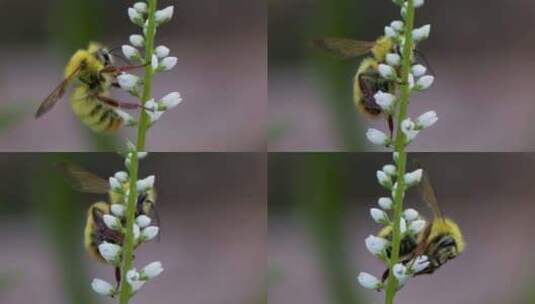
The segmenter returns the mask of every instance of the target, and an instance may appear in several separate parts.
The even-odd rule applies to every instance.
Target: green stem
[[[157,5],[157,0],[148,0],[148,25],[145,43],[145,62],[150,63],[152,59],[154,47],[155,29],[156,31],[155,13]],[[144,151],[147,131],[150,126],[149,116],[142,109],[140,116],[137,137],[137,146],[136,144],[137,151]],[[145,67],[144,80],[144,85],[141,103],[143,104],[150,99],[152,92],[152,83],[154,72],[150,64]]]
[[[138,178],[138,174],[139,162],[137,153],[130,153],[131,162],[129,168],[129,193],[126,211],[126,233],[123,248],[121,266],[121,281],[119,293],[119,304],[127,304],[131,297],[131,288],[126,279],[126,275],[127,271],[133,268],[133,262],[134,258],[133,254],[134,248],[133,224],[134,226],[137,195],[136,185]],[[145,39],[145,62],[150,63],[153,55],[155,32],[156,28],[155,15],[157,4],[157,0],[148,0],[148,26]],[[141,110],[137,134],[136,151],[140,152],[144,151],[146,135],[150,124],[149,118],[145,111]],[[152,92],[152,83],[154,72],[150,64],[145,67],[143,92],[141,102],[143,104],[150,99]]]
[[[402,121],[406,119],[410,93],[410,88],[408,82],[412,62],[413,42],[412,32],[414,25],[414,18],[415,12],[413,0],[408,0],[407,13],[405,31],[405,42],[402,57],[403,59],[401,73],[401,89],[397,119],[395,150],[398,154],[397,169],[397,181],[398,185],[394,197],[394,213],[393,217],[394,221],[393,225],[392,249],[389,267],[390,273],[388,278],[385,296],[385,304],[393,304],[395,295],[397,291],[397,281],[393,273],[393,266],[399,262],[399,255],[401,239],[400,226],[401,216],[403,208],[403,200],[405,189],[404,177],[406,169],[407,156],[405,148],[406,146],[406,138],[401,128]]]

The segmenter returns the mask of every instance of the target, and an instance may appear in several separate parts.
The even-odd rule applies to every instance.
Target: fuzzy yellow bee
[[[112,86],[118,87],[116,78],[121,72],[140,67],[141,66],[132,66],[118,67],[114,66],[113,56],[111,52],[100,44],[92,42],[87,49],[78,50],[70,59],[64,71],[64,79],[41,104],[34,117],[39,118],[53,108],[64,95],[69,84],[76,81],[74,90],[70,99],[71,107],[76,116],[86,125],[95,132],[114,132],[124,124],[124,120],[114,109],[118,108],[131,109],[139,108],[140,105],[133,103],[120,102],[110,98],[110,90]]]
[[[400,261],[404,264],[411,264],[416,257],[423,255],[428,256],[429,265],[424,269],[414,275],[428,274],[432,273],[443,265],[448,261],[455,258],[465,250],[465,243],[462,232],[456,222],[449,218],[443,217],[437,201],[436,196],[428,176],[425,173],[420,184],[420,188],[422,199],[433,211],[434,219],[416,236],[407,235],[401,240],[400,249]],[[392,237],[392,226],[386,226],[379,232],[378,236],[391,241]],[[390,273],[387,269],[382,277],[385,281]],[[386,248],[387,256],[390,256],[391,248]]]
[[[107,227],[103,219],[104,215],[111,213],[111,204],[125,204],[126,199],[123,194],[111,190],[107,181],[89,172],[78,166],[67,163],[62,163],[60,167],[74,188],[81,192],[99,194],[108,194],[109,198],[109,202],[100,201],[93,204],[88,208],[84,236],[84,245],[89,255],[98,261],[105,262],[97,247],[104,241],[120,245],[123,245],[124,235],[119,231],[113,230]],[[135,217],[143,214],[148,216],[156,221],[156,225],[159,225],[159,219],[155,204],[156,204],[156,192],[152,189],[147,192],[140,194],[137,201]],[[124,183],[124,190],[128,190],[128,183]]]

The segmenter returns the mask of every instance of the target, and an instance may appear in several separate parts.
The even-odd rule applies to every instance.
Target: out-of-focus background
[[[439,122],[414,142],[410,149],[422,151],[532,151],[535,147],[531,118],[535,112],[535,89],[533,81],[535,37],[528,29],[535,27],[535,19],[531,17],[535,9],[535,2],[528,0],[509,1],[454,0],[450,1],[428,1],[417,12],[416,25],[432,24],[431,38],[419,46],[434,70],[437,81],[429,91],[414,96],[409,112],[413,117],[427,110],[436,110],[440,118]],[[291,1],[269,0],[269,89],[270,151],[277,151],[366,151],[374,149],[365,142],[364,129],[370,126],[385,128],[384,122],[370,122],[357,114],[352,103],[352,80],[360,60],[342,61],[312,49],[309,42],[314,38],[329,36],[373,40],[383,33],[384,26],[399,17],[399,11],[392,1],[350,0],[299,0]]]
[[[375,171],[384,164],[391,162],[390,154],[376,153],[344,154],[300,154],[273,154],[269,159],[269,211],[268,242],[269,268],[272,274],[268,293],[271,304],[334,304],[383,303],[383,294],[361,288],[356,279],[359,272],[364,271],[380,276],[384,270],[382,264],[368,252],[363,240],[381,228],[369,218],[369,208],[374,207],[378,197],[387,195],[375,181]],[[444,214],[456,220],[463,232],[467,243],[466,252],[444,265],[432,275],[413,278],[398,294],[396,303],[487,303],[491,304],[534,303],[533,281],[535,277],[535,266],[532,253],[535,248],[535,243],[531,241],[535,229],[533,218],[535,211],[533,182],[535,178],[535,154],[498,153],[500,154],[424,153],[409,156],[419,160],[428,170]],[[418,199],[417,190],[410,190],[403,206],[415,208],[430,219],[431,211]]]
[[[165,270],[161,276],[145,285],[135,298],[134,303],[249,304],[265,304],[265,289],[264,285],[266,229],[266,197],[265,156],[260,154],[181,154],[153,153],[141,162],[140,175],[156,174],[157,205],[161,219],[161,240],[148,242],[136,251],[136,265],[140,267],[156,260],[162,261]],[[0,236],[2,243],[0,254],[0,303],[31,303],[38,299],[40,303],[113,303],[92,293],[90,285],[92,278],[97,277],[114,282],[114,270],[108,265],[97,263],[86,254],[83,247],[83,230],[86,210],[91,203],[107,197],[74,192],[54,166],[59,161],[71,161],[106,178],[123,167],[121,158],[114,154],[0,154],[0,169],[5,173],[0,179]]]
[[[176,68],[169,72],[156,75],[153,94],[157,99],[172,91],[180,91],[184,100],[179,107],[169,112],[152,128],[147,145],[150,151],[253,151],[265,149],[265,115],[267,104],[267,48],[265,4],[261,1],[235,0],[184,0],[178,1],[160,0],[159,8],[175,4],[175,16],[171,22],[159,28],[156,43],[170,46],[173,55],[179,58]],[[29,0],[4,0],[0,14],[0,27],[3,31],[0,46],[0,151],[110,151],[127,136],[134,137],[133,130],[122,131],[118,137],[98,136],[91,132],[76,119],[66,98],[42,119],[34,120],[33,115],[40,103],[62,79],[64,67],[70,57],[77,49],[86,47],[89,41],[99,41],[113,48],[128,43],[128,36],[140,30],[128,20],[127,8],[136,1],[78,0],[35,1]],[[115,97],[124,100],[132,100],[131,96],[115,90]]]

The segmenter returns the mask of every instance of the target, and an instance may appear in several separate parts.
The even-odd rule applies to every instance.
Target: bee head
[[[111,53],[108,49],[104,48],[101,48],[95,52],[97,53],[95,54],[99,61],[103,63],[105,67],[106,66],[109,66],[113,64],[113,57]]]
[[[450,235],[445,235],[437,239],[436,243],[435,252],[431,255],[435,256],[439,263],[439,264],[443,264],[447,261],[454,258],[458,255],[457,245],[455,239]]]

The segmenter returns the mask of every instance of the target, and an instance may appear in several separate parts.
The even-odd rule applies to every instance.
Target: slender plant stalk
[[[412,33],[414,25],[414,16],[415,12],[413,0],[408,0],[405,34],[405,42],[402,57],[402,64],[401,81],[402,81],[398,114],[397,121],[395,150],[398,154],[397,169],[397,186],[394,198],[394,222],[392,244],[392,249],[389,268],[391,274],[393,273],[393,266],[399,262],[399,255],[401,239],[400,226],[401,215],[403,208],[403,195],[405,191],[405,184],[404,177],[406,169],[406,165],[407,157],[405,148],[406,146],[406,139],[405,135],[402,131],[401,124],[406,117],[410,94],[410,89],[408,81],[412,61],[413,41]],[[397,290],[397,281],[395,275],[389,275],[385,295],[385,304],[393,304],[395,295]]]
[[[131,153],[131,162],[129,166],[129,191],[128,202],[126,210],[126,233],[123,247],[121,271],[121,281],[119,295],[119,304],[127,304],[131,296],[131,288],[126,279],[126,274],[128,270],[132,269],[133,263],[134,240],[133,231],[133,227],[135,219],[135,214],[137,195],[136,185],[138,177],[138,166],[139,162],[137,153]],[[150,63],[153,55],[154,41],[156,24],[155,21],[155,15],[157,4],[157,0],[148,0],[148,26],[146,35],[145,50],[145,62]],[[137,134],[136,152],[140,152],[144,151],[146,136],[150,121],[148,116],[143,109],[141,111]],[[152,92],[152,83],[154,72],[152,67],[149,63],[145,68],[144,77],[144,85],[141,103],[143,104],[150,99]]]

